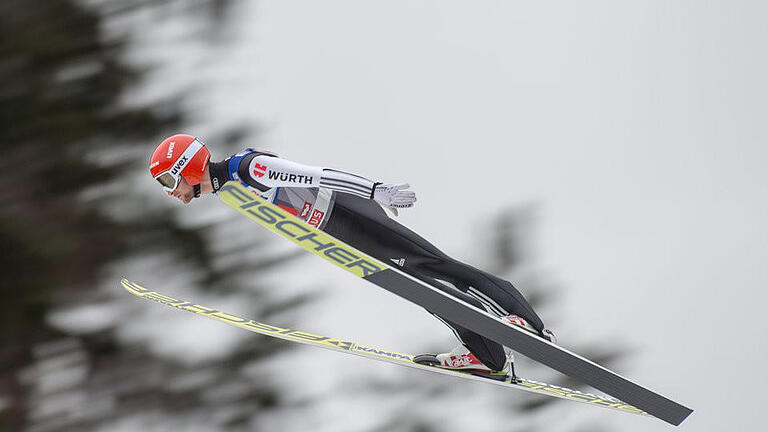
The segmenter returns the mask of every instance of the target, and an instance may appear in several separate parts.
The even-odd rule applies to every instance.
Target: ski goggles
[[[170,170],[162,173],[155,177],[155,178],[162,186],[165,191],[169,192],[173,192],[177,188],[180,181],[180,176],[175,176],[171,174]]]
[[[187,165],[197,153],[197,152],[203,148],[203,144],[196,140],[194,140],[174,163],[169,170],[160,173],[153,178],[158,181],[166,192],[172,192],[176,190],[181,180],[181,173]]]

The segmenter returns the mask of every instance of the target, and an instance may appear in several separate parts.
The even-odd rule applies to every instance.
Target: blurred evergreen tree
[[[0,246],[4,250],[0,259],[1,283],[0,382],[3,393],[9,395],[11,408],[0,412],[0,423],[18,431],[24,425],[28,408],[25,403],[25,389],[19,382],[18,373],[30,360],[32,346],[58,336],[43,320],[57,297],[96,282],[101,267],[119,254],[130,230],[103,216],[96,203],[86,204],[77,199],[82,189],[113,179],[127,169],[125,165],[99,166],[86,156],[95,148],[102,149],[111,144],[124,145],[132,139],[149,137],[179,119],[176,115],[158,115],[146,110],[116,108],[116,100],[137,75],[119,62],[119,46],[102,43],[99,38],[99,17],[73,1],[51,0],[27,1],[11,0],[0,3],[0,181],[3,185],[0,195]]]
[[[88,430],[117,412],[130,413],[130,408],[111,409],[74,418],[49,419],[40,413],[40,397],[30,384],[46,373],[34,359],[51,355],[78,360],[76,365],[65,363],[63,369],[88,366],[77,385],[94,394],[119,387],[111,401],[127,405],[142,397],[141,406],[163,407],[182,412],[207,403],[196,386],[181,392],[168,392],[156,378],[161,371],[171,378],[182,378],[192,370],[160,360],[143,350],[119,347],[111,331],[72,338],[49,324],[50,311],[83,299],[83,293],[98,283],[107,264],[137,251],[150,252],[159,240],[168,248],[175,248],[180,259],[192,262],[209,285],[223,280],[213,267],[210,246],[200,231],[179,226],[167,209],[144,208],[144,213],[128,220],[116,220],[103,209],[108,198],[83,199],[84,192],[125,177],[146,163],[144,156],[137,158],[130,148],[140,142],[142,147],[182,122],[183,114],[176,100],[159,101],[151,105],[127,108],[119,101],[143,75],[121,61],[125,43],[120,40],[104,40],[100,32],[107,16],[129,14],[162,1],[136,1],[106,2],[100,10],[75,0],[7,0],[0,3],[0,184],[0,275],[0,430],[23,430],[35,424],[34,417],[46,420],[41,430]],[[265,387],[250,388],[235,397],[245,404],[242,415],[230,415],[230,422],[245,421],[256,407],[275,404],[276,395]],[[242,348],[223,366],[235,368],[276,349],[268,342]],[[203,0],[189,3],[183,6],[207,9],[214,30],[226,16],[227,0]],[[222,386],[240,379],[219,365],[205,365],[193,371],[206,372]],[[302,299],[294,299],[274,309],[291,307]],[[100,157],[108,154],[128,155],[116,158]],[[268,305],[261,312],[264,316],[271,312]],[[73,409],[88,410],[87,404]],[[230,138],[242,137],[235,131]]]

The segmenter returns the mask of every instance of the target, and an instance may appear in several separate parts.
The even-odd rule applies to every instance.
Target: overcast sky
[[[690,430],[751,430],[758,426],[768,357],[765,320],[768,244],[764,223],[768,218],[766,161],[768,137],[767,3],[758,1],[530,2],[486,1],[263,1],[242,3],[231,32],[236,42],[210,56],[200,68],[211,80],[201,112],[210,126],[240,120],[268,125],[264,144],[291,160],[349,170],[380,181],[409,182],[420,197],[415,209],[402,212],[401,221],[456,257],[470,260],[483,254],[467,249],[477,232],[472,228],[505,207],[535,203],[539,220],[534,234],[536,259],[563,286],[555,317],[543,316],[545,322],[554,321],[561,344],[619,338],[636,352],[621,374],[697,410],[684,426]],[[318,278],[340,284],[339,298],[353,305],[376,303],[377,314],[355,307],[343,316],[318,309],[309,329],[391,347],[410,334],[406,325],[392,329],[380,317],[395,313],[448,341],[445,329],[417,308],[405,306],[395,297],[318,267]],[[570,405],[568,415],[599,419],[622,431],[661,430],[661,422]]]

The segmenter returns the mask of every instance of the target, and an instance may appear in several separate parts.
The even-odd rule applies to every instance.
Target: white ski
[[[414,355],[333,338],[317,335],[303,331],[275,326],[244,318],[212,308],[167,296],[157,291],[150,290],[124,278],[121,282],[122,287],[136,296],[193,313],[253,332],[268,336],[367,358],[470,380],[486,383],[579,402],[623,412],[647,416],[648,414],[637,408],[611,397],[592,394],[519,377],[515,383],[509,380],[499,381],[475,375],[470,373],[420,364],[413,362]]]

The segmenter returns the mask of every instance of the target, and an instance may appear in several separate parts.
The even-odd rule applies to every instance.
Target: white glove
[[[406,190],[411,186],[405,182],[400,184],[379,184],[375,185],[373,196],[373,199],[392,212],[396,217],[398,214],[397,208],[411,208],[417,200],[415,192]]]

